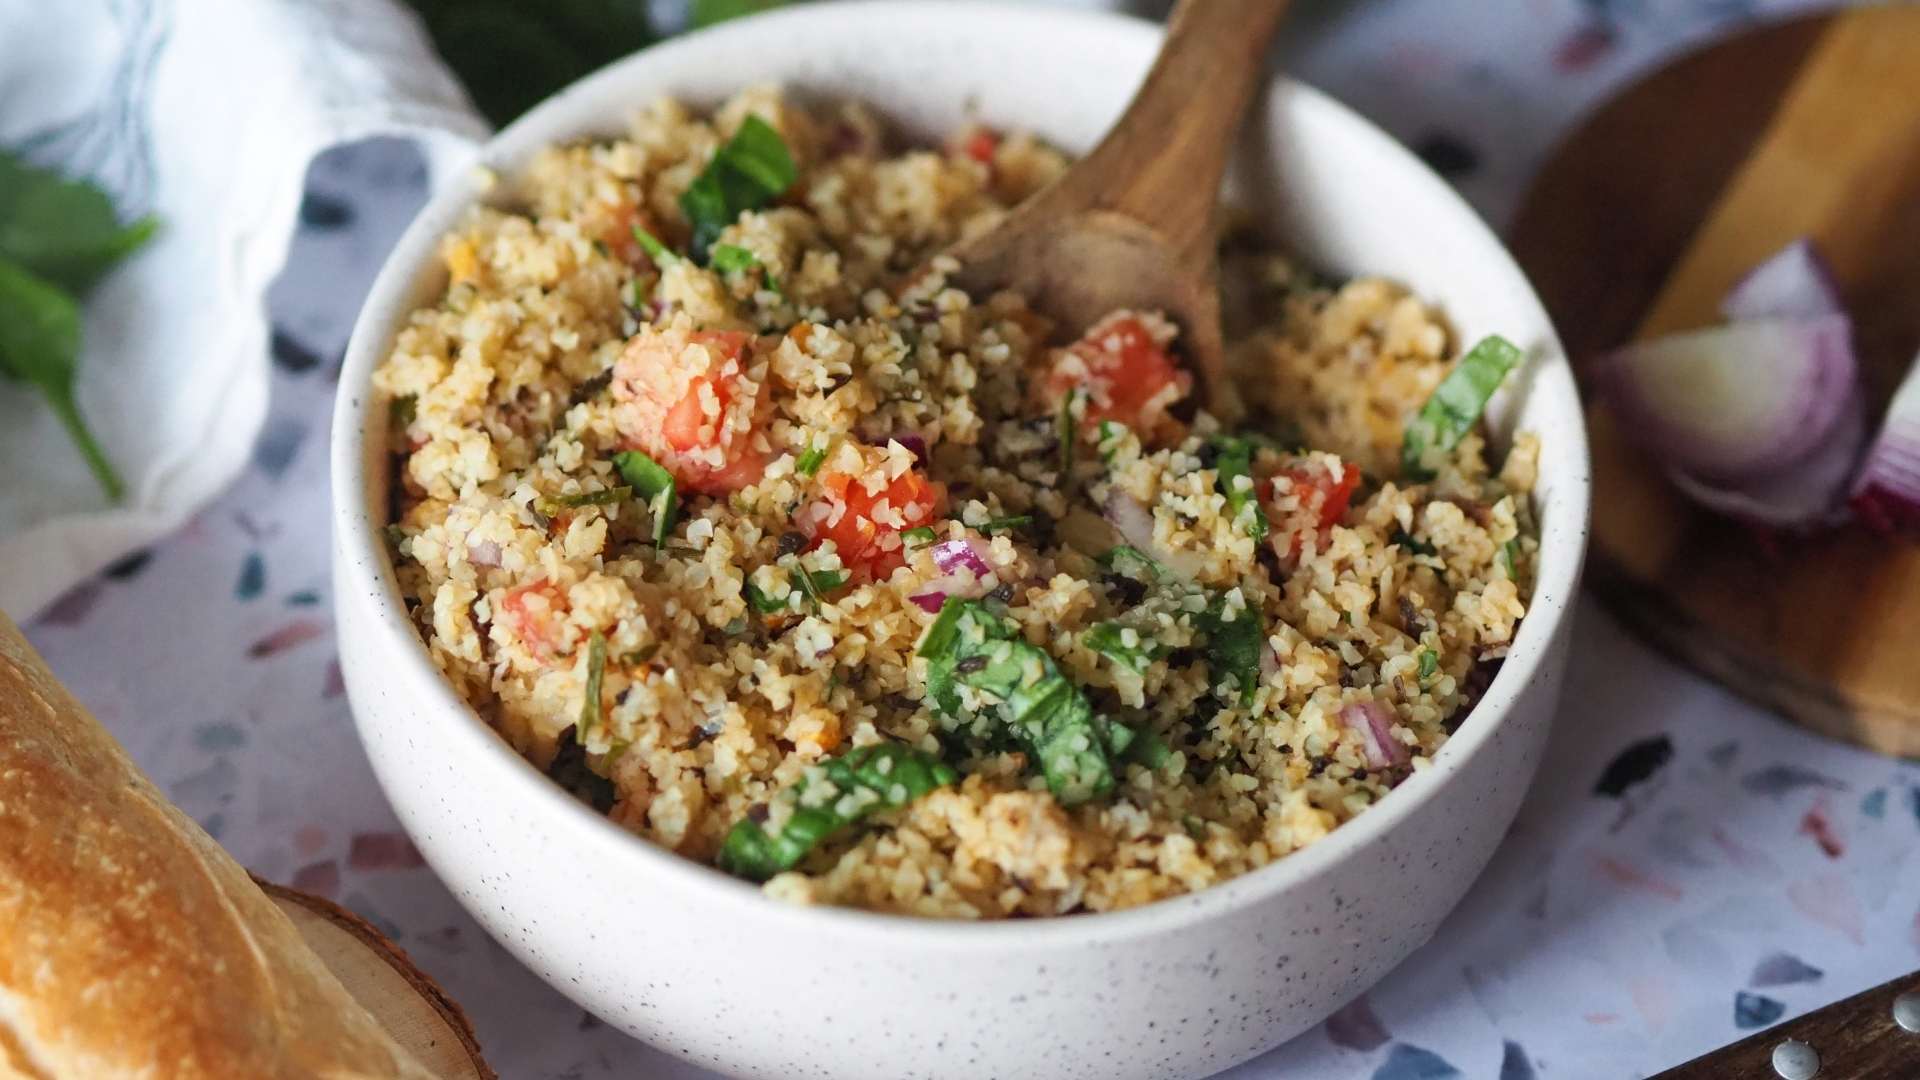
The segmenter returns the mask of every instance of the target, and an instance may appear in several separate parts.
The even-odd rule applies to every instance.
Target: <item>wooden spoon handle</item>
[[[1165,43],[1142,86],[1112,130],[1074,175],[1090,183],[1079,194],[1088,208],[1111,210],[1153,224],[1189,267],[1209,266],[1213,251],[1212,216],[1221,180],[1247,105],[1260,82],[1268,45],[1291,0],[1182,0],[1170,17]]]

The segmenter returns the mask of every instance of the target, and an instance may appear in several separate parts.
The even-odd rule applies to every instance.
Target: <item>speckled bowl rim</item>
[[[784,903],[766,897],[757,886],[671,852],[625,830],[566,793],[511,748],[457,693],[435,666],[404,610],[370,497],[371,371],[390,343],[430,261],[447,213],[477,200],[474,188],[453,183],[428,200],[392,250],[368,294],[348,345],[333,422],[334,545],[377,608],[375,629],[393,640],[391,678],[419,679],[438,713],[435,732],[464,742],[490,774],[472,780],[503,785],[496,797],[522,799],[529,813],[550,816],[553,827],[580,830],[607,866],[624,865],[635,882],[668,884],[715,916],[784,922],[799,932],[831,926],[837,933],[886,943],[910,939],[918,949],[1051,948],[1113,944],[1177,931],[1303,888],[1351,854],[1387,838],[1401,821],[1423,811],[1471,753],[1500,736],[1521,689],[1539,673],[1562,622],[1571,617],[1590,519],[1590,467],[1580,409],[1569,403],[1573,425],[1553,431],[1555,440],[1570,440],[1571,475],[1555,477],[1578,495],[1557,509],[1579,519],[1543,538],[1533,598],[1506,661],[1468,718],[1424,770],[1411,776],[1379,803],[1314,842],[1267,865],[1200,891],[1118,911],[1026,919],[971,921]],[[1160,26],[1131,16],[1084,10],[1026,7],[987,0],[870,0],[781,10],[676,38],[614,63],[565,89],[504,129],[482,150],[482,162],[512,161],[565,135],[553,129],[571,100],[619,78],[621,72],[741,31],[764,35],[787,23],[841,20],[850,32],[869,34],[889,19],[917,32],[939,22],[960,33],[1076,34],[1128,34],[1158,38]],[[1495,234],[1443,180],[1371,122],[1317,90],[1281,75],[1268,88],[1292,98],[1293,108],[1318,111],[1379,145],[1375,148],[1429,188],[1436,203],[1456,209],[1487,249],[1476,257],[1505,259],[1517,281],[1527,280]],[[1550,321],[1534,295],[1544,352],[1533,365],[1567,365]],[[1570,378],[1533,379],[1529,392],[1574,394]]]

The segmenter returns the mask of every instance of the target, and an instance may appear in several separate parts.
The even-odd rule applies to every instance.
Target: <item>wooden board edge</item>
[[[416,966],[404,950],[369,922],[347,909],[329,900],[278,885],[249,872],[256,886],[273,898],[296,904],[344,931],[367,946],[414,990],[446,1022],[482,1080],[499,1080],[498,1075],[485,1061],[471,1022],[460,1005],[430,976]]]

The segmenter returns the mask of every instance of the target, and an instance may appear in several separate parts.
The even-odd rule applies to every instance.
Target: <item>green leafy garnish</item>
[[[997,532],[1017,530],[1032,525],[1034,520],[1033,515],[1016,515],[990,519],[978,527],[979,531],[984,534],[990,535]]]
[[[1224,679],[1237,687],[1241,706],[1250,705],[1259,682],[1260,651],[1265,647],[1264,634],[1257,611],[1249,607],[1241,606],[1230,621],[1226,617],[1225,598],[1218,598],[1200,617],[1200,625],[1207,638],[1205,651],[1216,685]]]
[[[824,462],[828,453],[828,446],[810,446],[796,459],[795,470],[798,475],[809,477],[815,474]]]
[[[539,510],[548,517],[556,516],[558,510],[591,506],[614,505],[625,501],[631,497],[633,489],[623,486],[615,486],[590,492],[564,494],[543,500]]]
[[[849,575],[843,571],[808,571],[800,567],[793,574],[793,582],[808,598],[817,610],[824,602],[824,594],[839,588],[847,582]]]
[[[1501,549],[1501,556],[1508,580],[1518,581],[1517,563],[1518,547],[1519,543],[1517,537],[1504,543]]]
[[[748,116],[733,136],[716,151],[710,163],[683,195],[679,204],[693,227],[690,256],[704,266],[710,250],[722,231],[744,212],[759,209],[791,187],[797,177],[797,170],[788,148],[776,130],[756,116]]]
[[[1135,547],[1128,545],[1117,545],[1098,557],[1099,564],[1117,574],[1148,584],[1159,581],[1165,574],[1165,567],[1160,563]]]
[[[75,299],[12,262],[0,258],[0,374],[27,384],[40,392],[68,432],[109,499],[118,503],[124,492],[123,483],[79,413],[74,390],[80,339],[80,315]]]
[[[762,614],[777,614],[790,609],[790,597],[773,598],[748,579],[744,582],[743,595],[753,609]]]
[[[1490,335],[1471,348],[1445,377],[1405,430],[1401,458],[1402,472],[1412,479],[1426,479],[1434,475],[1426,463],[1428,452],[1451,450],[1478,420],[1486,405],[1507,375],[1524,358],[1521,349],[1503,337]]]
[[[602,716],[601,696],[607,648],[604,636],[598,629],[590,634],[587,658],[587,674],[581,716],[575,728],[583,742],[591,729],[600,723]]]
[[[1153,662],[1165,655],[1166,649],[1157,642],[1142,635],[1138,629],[1112,620],[1096,624],[1082,635],[1081,642],[1088,648],[1112,660],[1118,665],[1137,675],[1144,675]]]
[[[1254,444],[1250,439],[1228,436],[1217,436],[1213,441],[1217,451],[1216,470],[1219,485],[1226,499],[1230,518],[1256,540],[1263,539],[1269,532],[1269,522],[1257,496],[1252,475],[1252,459]]]
[[[424,21],[436,48],[461,79],[478,108],[497,128],[582,75],[651,44],[655,39],[643,0],[407,0]]]
[[[777,8],[785,5],[789,0],[692,0],[689,16],[690,25],[695,28],[703,28],[720,22]]]
[[[67,179],[54,172],[31,166],[18,157],[0,150],[0,259],[56,288],[82,298],[114,265],[145,244],[157,229],[157,220],[150,216],[122,224],[108,194],[91,184]]]
[[[1131,731],[1097,716],[1083,693],[1064,677],[1049,654],[1016,635],[1011,626],[976,600],[949,598],[916,652],[928,661],[928,696],[953,720],[966,720],[956,687],[966,686],[993,702],[994,713],[1008,734],[1025,747],[1060,804],[1070,806],[1111,793],[1115,782],[1110,756],[1134,737]]]
[[[935,530],[927,525],[903,530],[899,533],[904,544],[911,548],[917,548],[933,542],[938,538]]]
[[[723,273],[739,272],[751,269],[759,265],[757,257],[748,249],[735,245],[719,244],[712,247],[710,254],[710,267]]]
[[[677,484],[672,474],[644,453],[637,451],[623,451],[614,456],[613,461],[617,470],[639,496],[646,500],[652,522],[652,539],[657,546],[663,546],[675,523],[678,510]]]
[[[1138,729],[1136,740],[1127,749],[1125,756],[1126,760],[1140,764],[1152,770],[1159,770],[1171,759],[1172,750],[1161,736],[1149,729]]]
[[[735,823],[723,842],[717,860],[722,869],[750,880],[763,881],[800,863],[816,846],[879,810],[901,808],[939,788],[958,781],[958,772],[935,757],[902,745],[889,743],[861,747],[808,769],[801,780],[784,794],[795,802],[792,812],[777,834],[769,834],[761,824],[749,817]]]
[[[1097,429],[1097,447],[1104,463],[1110,463],[1117,452],[1119,442],[1130,430],[1124,425],[1112,420],[1101,420]]]
[[[1437,654],[1433,650],[1425,649],[1419,653],[1418,662],[1417,678],[1424,684],[1426,680],[1432,677],[1437,670],[1438,662]]]
[[[1403,530],[1396,530],[1389,538],[1389,544],[1405,547],[1411,554],[1425,556],[1432,556],[1437,554],[1437,549],[1430,543],[1417,539]]]
[[[669,265],[678,261],[680,257],[672,251],[660,240],[637,223],[631,227],[633,235],[650,261],[654,263],[656,269],[663,270]]]

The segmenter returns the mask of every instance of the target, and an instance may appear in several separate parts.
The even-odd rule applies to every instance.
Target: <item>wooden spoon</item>
[[[1290,0],[1182,0],[1170,18],[1165,41],[1141,88],[1103,141],[1064,175],[1016,208],[993,230],[955,246],[949,253],[962,263],[954,283],[979,297],[1003,288],[1023,294],[1034,309],[1077,333],[1118,308],[1161,310],[1180,326],[1185,354],[1199,375],[1210,406],[1229,417],[1238,413],[1238,401],[1224,372],[1216,259],[1215,213],[1222,176],[1246,109],[1261,78],[1267,46]]]

